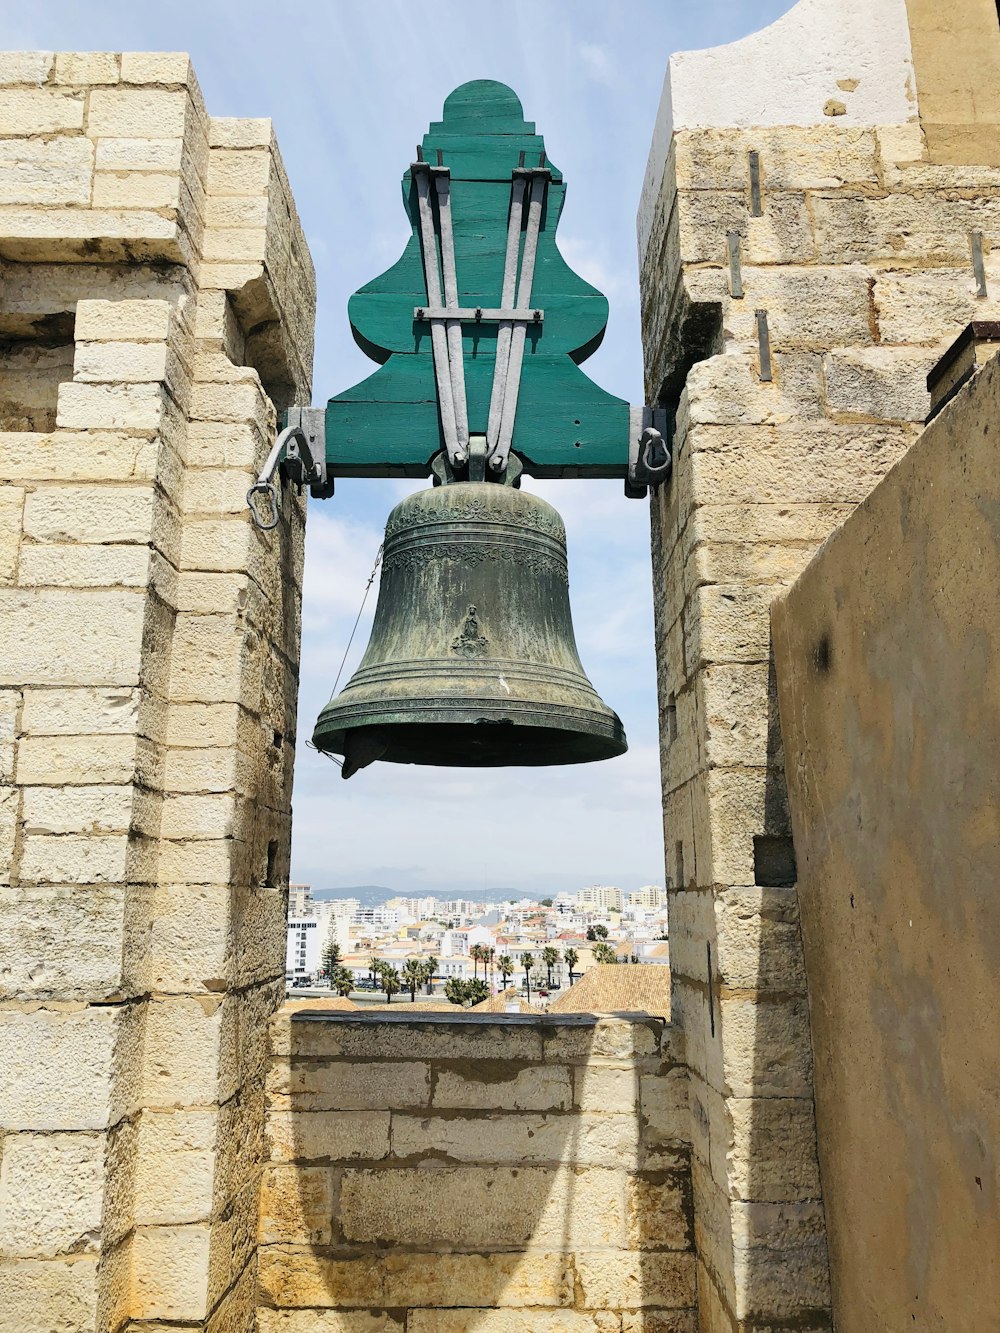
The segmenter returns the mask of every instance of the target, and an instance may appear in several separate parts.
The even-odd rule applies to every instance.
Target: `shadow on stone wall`
[[[274,1020],[267,1129],[268,1155],[260,1212],[259,1333],[314,1333],[324,1311],[338,1311],[363,1333],[558,1333],[640,1332],[693,1333],[695,1326],[689,1152],[686,1137],[686,1070],[679,1064],[670,1027],[641,1015],[598,1020],[592,1015],[421,1015],[290,1014],[286,1008]]]

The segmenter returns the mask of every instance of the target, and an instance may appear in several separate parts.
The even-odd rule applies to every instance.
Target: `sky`
[[[768,25],[791,7],[791,0],[520,0],[488,5],[471,0],[267,0],[181,0],[146,5],[130,0],[35,0],[29,5],[0,0],[0,45],[7,49],[189,51],[211,115],[272,118],[317,272],[318,314],[312,402],[318,405],[375,369],[352,340],[346,316],[348,296],[397,260],[409,233],[398,186],[416,145],[454,86],[479,77],[512,85],[569,185],[557,243],[572,266],[607,295],[612,310],[604,345],[583,367],[603,387],[637,405],[643,397],[635,216],[666,65],[670,52],[726,43]],[[619,481],[528,482],[559,509],[567,524],[573,618],[581,659],[596,689],[623,719],[631,748],[615,761],[564,768],[457,770],[375,764],[344,783],[336,765],[306,746],[315,720],[331,691],[392,506],[419,485],[387,480],[338,481],[334,499],[309,503],[298,738],[293,806],[292,878],[325,889],[377,883],[402,893],[501,888],[550,893],[602,882],[627,889],[664,881],[647,502],[625,500]],[[373,587],[343,675],[346,682],[366,645],[376,598]]]

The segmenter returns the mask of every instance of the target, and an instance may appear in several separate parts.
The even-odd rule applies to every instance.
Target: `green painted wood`
[[[595,385],[578,366],[600,343],[609,316],[606,298],[571,269],[557,249],[555,233],[566,196],[560,172],[545,160],[552,173],[539,235],[531,306],[545,310],[544,323],[528,328],[512,447],[533,475],[623,476],[627,469],[629,405]],[[334,475],[428,475],[431,458],[444,446],[437,406],[429,323],[414,320],[414,308],[426,304],[415,186],[408,169],[402,180],[403,202],[413,231],[399,260],[352,296],[348,311],[355,340],[380,367],[361,383],[329,400],[326,414],[328,467]],[[512,177],[522,151],[526,167],[537,165],[545,145],[511,88],[483,79],[460,86],[446,99],[442,121],[432,123],[421,144],[425,161],[436,163],[438,149],[451,172],[451,201],[460,304],[495,308],[500,302]],[[462,339],[470,432],[486,432],[494,369],[498,324],[464,324]]]

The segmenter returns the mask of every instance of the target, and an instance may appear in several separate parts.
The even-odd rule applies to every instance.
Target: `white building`
[[[288,917],[301,917],[309,914],[312,903],[311,885],[307,884],[289,883]]]
[[[320,968],[323,948],[326,938],[326,933],[320,920],[313,916],[289,916],[286,952],[286,976],[316,975]]]
[[[665,900],[664,891],[661,886],[649,885],[628,893],[628,902],[630,906],[639,907],[654,910],[661,908]]]
[[[612,886],[590,886],[578,891],[576,898],[577,906],[587,908],[609,911],[622,911],[624,904],[622,889]]]

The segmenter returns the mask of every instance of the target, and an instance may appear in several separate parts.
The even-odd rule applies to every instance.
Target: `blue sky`
[[[666,63],[671,52],[725,43],[767,25],[791,7],[790,0],[515,0],[500,5],[453,0],[328,0],[324,3],[203,0],[144,5],[131,0],[38,0],[24,7],[6,2],[0,38],[7,49],[188,50],[212,115],[272,117],[317,270],[319,297],[313,403],[320,403],[373,369],[351,339],[345,310],[349,294],[397,259],[408,234],[398,183],[417,142],[453,87],[472,78],[496,78],[513,86],[569,185],[558,242],[569,263],[608,295],[612,312],[604,345],[585,367],[601,385],[636,404],[642,400],[642,374],[634,219]],[[334,765],[304,746],[332,685],[391,506],[414,486],[387,481],[339,482],[335,499],[310,505],[293,837],[292,876],[325,888],[372,882],[403,890],[509,887],[550,892],[595,883],[663,883],[663,870],[647,504],[624,500],[619,482],[531,483],[562,511],[567,523],[574,622],[583,663],[599,692],[623,718],[632,748],[618,761],[565,769],[462,771],[375,765],[345,783]],[[370,615],[358,629],[344,680],[367,644]]]

